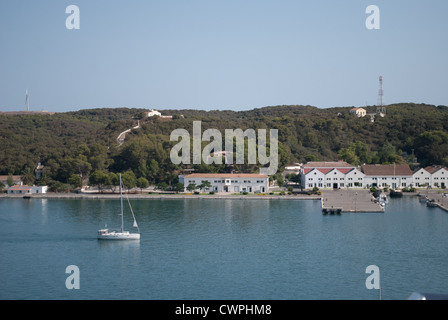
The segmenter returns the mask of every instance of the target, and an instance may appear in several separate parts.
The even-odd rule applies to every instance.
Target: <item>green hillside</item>
[[[185,129],[192,135],[193,120],[201,120],[202,132],[209,128],[218,129],[224,135],[224,129],[279,129],[279,156],[281,166],[294,162],[343,159],[353,164],[370,163],[419,163],[423,166],[431,164],[448,165],[448,107],[421,104],[404,103],[387,106],[387,117],[375,116],[375,123],[370,123],[370,117],[358,118],[349,113],[350,107],[321,109],[310,106],[284,106],[268,107],[244,111],[163,110],[163,114],[174,115],[172,120],[142,117],[143,109],[111,108],[82,110],[75,112],[48,114],[29,114],[13,115],[0,112],[0,175],[12,174],[23,175],[31,173],[39,161],[47,168],[42,183],[59,183],[77,185],[80,177],[85,181],[94,172],[99,170],[105,173],[132,171],[136,177],[143,177],[153,183],[175,183],[177,173],[186,166],[174,166],[169,159],[170,149],[178,142],[169,142],[169,136],[173,130],[179,128]],[[136,125],[137,118],[141,118],[142,127],[128,134],[123,145],[119,146],[116,140],[119,133]],[[225,165],[202,165],[190,166],[199,171],[217,172],[226,170]],[[256,165],[236,165],[235,170],[253,172],[258,169]],[[366,107],[367,113],[375,113],[375,106]]]

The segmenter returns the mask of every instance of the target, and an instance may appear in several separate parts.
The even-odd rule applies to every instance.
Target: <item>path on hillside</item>
[[[132,130],[141,128],[139,120],[138,121],[137,126],[134,127],[126,130],[120,133],[117,138],[116,140],[118,141],[119,146],[121,146],[124,142],[127,133],[128,133]]]

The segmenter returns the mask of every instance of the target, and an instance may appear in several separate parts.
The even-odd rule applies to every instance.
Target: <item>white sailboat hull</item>
[[[123,212],[123,203],[122,184],[121,173],[120,175],[120,195],[121,215],[120,213],[121,219],[121,227],[120,231],[114,230],[110,230],[106,228],[98,230],[98,239],[101,240],[140,240],[140,233],[131,233],[128,231],[124,231],[123,228],[124,223],[123,220],[124,213]],[[134,218],[134,222],[133,226],[139,230],[128,198],[128,202],[131,210],[132,215]]]
[[[140,240],[140,234],[138,233],[130,233],[127,231],[120,232],[118,231],[110,231],[106,229],[103,229],[98,231],[98,239],[103,240]]]

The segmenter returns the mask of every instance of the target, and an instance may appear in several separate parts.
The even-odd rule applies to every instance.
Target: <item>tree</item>
[[[189,184],[186,189],[191,192],[192,192],[197,189],[197,187],[195,183],[191,183],[193,184]]]
[[[182,183],[178,182],[177,183],[173,185],[173,191],[175,191],[177,193],[184,190],[184,185]]]
[[[164,182],[161,182],[156,185],[156,189],[164,191],[168,190],[168,186],[169,187],[167,183],[163,181]]]
[[[75,188],[81,188],[82,186],[82,180],[80,176],[76,174],[72,174],[68,180],[68,183],[74,187]]]
[[[417,156],[422,164],[425,165],[440,164],[445,165],[447,161],[448,157],[448,133],[439,130],[429,131],[425,132],[418,136],[415,140],[415,147]]]
[[[108,180],[108,177],[103,171],[97,170],[90,175],[89,180],[89,185],[94,186],[98,186],[99,191],[102,192],[102,189],[105,184],[107,184]]]
[[[116,173],[110,172],[108,175],[108,184],[111,186],[112,192],[116,192],[115,191],[116,186],[119,186],[119,181],[120,183],[119,177]]]
[[[144,188],[148,188],[149,187],[149,183],[147,179],[143,177],[139,177],[141,178],[138,178],[136,182],[136,186],[141,189],[141,193]]]
[[[9,187],[13,186],[14,184],[13,175],[11,174],[9,174],[7,179],[7,183]]]
[[[128,190],[134,188],[136,185],[136,180],[137,180],[133,171],[129,170],[122,174],[122,182],[123,184]]]
[[[24,184],[27,185],[31,185],[33,184],[35,180],[35,176],[31,168],[30,167],[26,167],[22,172],[22,176],[21,178]]]
[[[160,171],[158,162],[154,159],[151,159],[149,166],[148,178],[149,178],[152,183],[158,182],[159,173]]]
[[[211,187],[211,183],[207,180],[204,180],[201,184],[197,186],[200,190],[207,190]]]

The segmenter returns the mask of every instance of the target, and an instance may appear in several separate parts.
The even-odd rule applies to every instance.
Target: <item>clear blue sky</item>
[[[74,0],[64,1],[1,0],[0,5],[0,111],[25,110],[25,88],[31,92],[30,106],[32,110],[67,111],[99,107],[176,108],[247,110],[267,106],[287,104],[302,104],[320,107],[373,105],[377,103],[378,75],[384,76],[384,103],[410,102],[448,105],[448,0],[416,0],[343,0],[171,0],[149,1]],[[380,30],[369,30],[365,27],[366,7],[373,4],[380,8]],[[65,25],[67,5],[76,4],[80,10],[80,30],[68,30]]]

